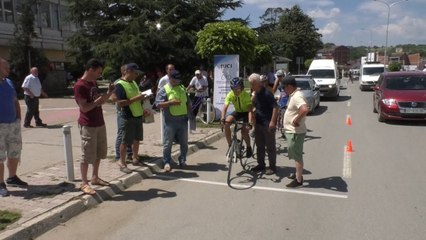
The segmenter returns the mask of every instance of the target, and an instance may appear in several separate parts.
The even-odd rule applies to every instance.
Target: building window
[[[60,29],[59,28],[59,5],[57,4],[52,3],[51,5],[52,11],[52,28],[56,30]]]
[[[46,28],[50,28],[52,27],[51,22],[50,8],[50,4],[47,2],[42,2],[40,6],[40,21],[41,27]]]
[[[12,0],[3,0],[3,7],[4,21],[9,23],[13,23],[14,22],[13,11],[13,7]]]

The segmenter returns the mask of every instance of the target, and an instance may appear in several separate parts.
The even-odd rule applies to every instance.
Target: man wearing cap
[[[130,63],[125,65],[124,70],[124,76],[117,82],[116,87],[117,104],[121,109],[120,113],[123,120],[118,127],[122,132],[122,141],[120,145],[120,161],[118,164],[121,172],[128,173],[133,172],[127,167],[126,160],[126,151],[127,145],[132,145],[132,162],[134,166],[140,166],[138,151],[139,151],[139,144],[143,139],[143,107],[141,102],[148,97],[140,93],[138,85],[135,81],[138,76],[142,74],[137,63]]]
[[[272,93],[275,94],[275,93],[278,89],[281,82],[284,78],[286,75],[284,71],[282,70],[278,70],[275,75],[276,75],[276,78],[274,84],[272,86]]]
[[[82,182],[80,188],[85,194],[92,195],[96,193],[89,185],[87,176],[89,163],[93,165],[93,170],[91,184],[94,185],[108,186],[109,183],[99,178],[98,174],[99,170],[100,160],[107,158],[107,136],[102,106],[108,99],[114,90],[114,86],[111,82],[105,95],[101,93],[97,85],[96,81],[102,73],[103,65],[98,59],[90,59],[85,66],[85,71],[82,77],[78,79],[74,87],[74,96],[79,108],[80,113],[78,121],[81,139],[81,145],[82,153],[80,166]]]
[[[171,170],[171,150],[174,139],[176,138],[180,145],[180,156],[178,157],[179,165],[182,168],[186,166],[186,157],[188,149],[188,112],[191,108],[189,100],[187,97],[185,89],[181,84],[180,75],[178,71],[174,71],[171,75],[169,81],[158,93],[156,97],[156,104],[159,108],[163,109],[164,125],[163,153],[164,171],[169,173]]]
[[[289,96],[289,101],[284,116],[284,128],[286,137],[288,144],[288,158],[295,161],[296,173],[289,176],[293,181],[286,185],[289,188],[303,187],[303,148],[304,140],[307,130],[305,123],[306,116],[309,110],[307,103],[301,91],[297,87],[295,78],[290,75],[284,78],[281,83],[282,83],[284,90]]]
[[[193,89],[195,90],[195,96],[192,103],[192,112],[194,116],[197,116],[198,112],[203,100],[204,99],[208,97],[208,81],[206,77],[202,75],[200,70],[196,70],[195,72],[195,76],[193,77],[186,90],[189,91]]]

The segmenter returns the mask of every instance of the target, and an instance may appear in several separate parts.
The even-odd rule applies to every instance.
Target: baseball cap
[[[283,76],[285,75],[283,71],[282,70],[278,70],[276,73],[277,78],[278,77]]]
[[[177,81],[181,81],[181,75],[179,71],[175,70],[176,71],[173,71],[172,75],[171,75],[173,79]]]
[[[140,69],[138,65],[135,63],[128,63],[130,64],[126,64],[126,68],[124,69],[129,70],[130,70],[134,71],[139,74],[142,75],[140,74],[144,74],[143,73]]]
[[[196,70],[195,73],[195,75],[200,74],[201,74],[201,71],[200,70]]]
[[[294,76],[290,75],[286,76],[285,77],[282,81],[281,80],[282,85],[291,85],[296,86],[296,80]]]

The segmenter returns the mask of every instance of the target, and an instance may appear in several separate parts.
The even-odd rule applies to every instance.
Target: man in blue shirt
[[[7,159],[7,164],[9,172],[9,178],[5,181],[9,186],[22,187],[26,187],[28,184],[20,179],[16,174],[18,165],[20,158],[22,147],[21,127],[20,126],[21,114],[20,107],[12,81],[6,77],[10,74],[10,70],[9,63],[4,59],[0,57],[0,96],[2,96],[2,101],[0,101],[0,149],[2,149],[0,152],[0,197],[4,197],[9,195],[9,193],[4,182],[4,163]]]
[[[258,165],[251,169],[254,172],[264,171],[266,169],[265,164],[265,149],[268,154],[269,164],[269,169],[267,169],[265,173],[267,175],[271,175],[276,173],[276,150],[275,131],[278,113],[278,106],[272,93],[264,87],[260,79],[260,74],[253,73],[248,78],[252,89],[255,93],[253,100],[253,104],[255,107],[255,141],[257,148],[257,161]]]

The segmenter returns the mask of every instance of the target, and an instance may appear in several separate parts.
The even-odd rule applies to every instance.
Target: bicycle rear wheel
[[[207,124],[212,123],[214,120],[216,116],[215,117],[215,112],[212,104],[210,104],[210,109],[207,108],[207,100],[205,99],[203,99],[198,112],[197,117],[202,123]],[[208,116],[207,118],[208,113],[210,116],[209,121],[207,121]]]

